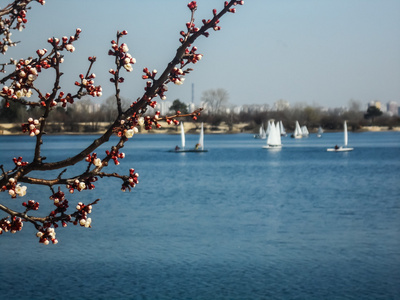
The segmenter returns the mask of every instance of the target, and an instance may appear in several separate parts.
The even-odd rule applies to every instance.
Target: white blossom
[[[144,118],[142,117],[141,116],[138,120],[138,124],[141,126],[145,125],[144,124]]]
[[[80,189],[78,190],[82,190],[85,189],[86,185],[84,182],[79,182],[78,188]]]
[[[121,48],[122,52],[126,53],[126,52],[130,51],[129,50],[128,46],[124,43],[122,45],[121,43]]]
[[[133,129],[130,129],[125,132],[125,136],[128,138],[132,138],[134,134],[135,133]]]
[[[102,162],[100,158],[96,158],[93,160],[93,164],[97,167],[98,167],[102,166]]]
[[[76,51],[75,50],[75,47],[71,44],[67,44],[65,47],[67,51],[72,52]]]
[[[125,67],[126,71],[130,72],[134,70],[133,69],[132,65],[128,63],[129,64],[124,64],[124,69]]]
[[[25,196],[26,195],[26,191],[27,187],[25,186],[21,186],[19,183],[15,188],[15,193],[21,197]]]

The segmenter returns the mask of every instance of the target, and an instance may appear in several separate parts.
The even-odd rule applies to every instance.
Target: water
[[[278,152],[260,148],[266,142],[252,139],[251,135],[205,135],[207,153],[170,153],[166,151],[179,144],[179,135],[139,135],[123,149],[126,155],[120,166],[110,168],[126,174],[132,166],[140,173],[140,184],[130,193],[119,192],[120,181],[105,178],[93,192],[86,191],[67,196],[70,202],[81,201],[88,202],[100,197],[101,201],[93,208],[91,229],[70,226],[57,229],[59,244],[46,246],[39,244],[33,228],[27,224],[20,233],[0,235],[0,298],[31,299],[400,299],[400,186],[399,178],[400,133],[349,133],[350,145],[356,150],[345,153],[329,153],[324,150],[342,142],[343,133],[326,133],[320,140],[314,136],[299,140],[283,138],[284,147]],[[87,144],[88,136],[48,136],[44,153],[50,162],[72,153]],[[0,161],[21,155],[28,161],[33,139],[26,137],[0,137]],[[28,186],[29,199],[39,200],[44,205],[49,201],[34,189]],[[194,145],[198,137],[188,135],[187,145]],[[13,202],[2,192],[2,201]],[[77,168],[71,168],[70,173],[77,172]]]

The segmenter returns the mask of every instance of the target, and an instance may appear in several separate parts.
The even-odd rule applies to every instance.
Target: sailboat
[[[309,136],[309,132],[306,126],[304,124],[301,128],[301,132],[303,137],[307,137]]]
[[[268,123],[266,131],[266,135],[267,137],[270,133],[271,129],[271,125],[272,121],[269,120]]]
[[[281,136],[287,136],[286,130],[285,129],[283,125],[283,122],[281,121],[279,121],[279,125],[280,133]]]
[[[295,130],[293,134],[290,136],[293,138],[301,138],[303,137],[302,132],[302,131],[298,122],[299,121],[296,121],[295,126]]]
[[[279,124],[278,122],[276,125],[272,122],[270,124],[270,132],[267,139],[267,145],[263,146],[263,148],[274,149],[279,149],[282,147],[281,140],[281,136]]]
[[[342,152],[351,151],[355,148],[351,148],[347,147],[348,143],[347,123],[345,120],[344,123],[344,146],[340,146],[340,147],[336,145],[334,148],[328,148],[327,151],[334,152]]]
[[[320,125],[317,132],[317,136],[318,138],[322,137],[323,131],[322,127]]]
[[[201,129],[198,143],[196,144],[194,148],[187,149],[185,148],[186,144],[185,139],[185,135],[183,123],[182,121],[180,124],[180,128],[181,134],[180,132],[181,140],[181,147],[177,146],[172,150],[169,151],[172,152],[206,152],[209,150],[204,149],[204,130],[203,123],[201,123]]]
[[[265,130],[264,129],[263,125],[261,125],[259,130],[259,134],[254,135],[254,138],[259,139],[266,139],[266,137],[267,135]]]

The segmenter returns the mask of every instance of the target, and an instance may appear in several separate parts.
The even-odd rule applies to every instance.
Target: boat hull
[[[282,145],[265,145],[267,146],[263,146],[262,148],[267,149],[281,149],[282,147]]]
[[[338,148],[328,148],[327,151],[330,152],[346,152],[351,151],[355,148],[345,148],[342,147]]]
[[[208,152],[208,150],[204,149],[203,150],[199,149],[183,149],[177,150],[174,149],[169,151],[170,152],[180,153],[187,152]]]

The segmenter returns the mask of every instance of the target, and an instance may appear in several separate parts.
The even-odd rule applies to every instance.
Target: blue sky
[[[351,98],[364,104],[374,100],[400,102],[400,0],[245,0],[245,6],[237,6],[237,14],[227,14],[221,21],[222,31],[211,33],[210,37],[199,40],[195,44],[204,56],[182,86],[171,86],[167,96],[170,101],[178,98],[189,103],[191,99],[192,82],[195,89],[195,103],[199,105],[202,92],[209,89],[223,88],[229,92],[231,104],[272,104],[280,98],[289,101],[293,106],[297,103],[333,107],[346,106]],[[190,16],[187,6],[188,1],[176,0],[118,0],[114,1],[98,0],[47,0],[45,7],[34,3],[28,17],[27,30],[14,33],[13,39],[23,41],[18,47],[9,50],[8,55],[16,59],[31,55],[39,48],[48,47],[47,38],[52,36],[59,37],[72,35],[79,26],[82,30],[81,39],[75,43],[76,53],[66,54],[62,84],[63,90],[67,92],[74,89],[73,83],[86,69],[88,56],[94,55],[99,58],[93,71],[97,74],[96,83],[103,86],[103,100],[113,94],[113,87],[109,82],[108,70],[113,67],[113,59],[106,54],[117,30],[127,30],[129,34],[124,40],[137,61],[134,72],[125,75],[126,83],[121,86],[122,97],[136,99],[143,93],[144,82],[141,78],[143,66],[161,71],[172,58],[179,43],[179,31],[183,29]],[[197,22],[210,17],[213,8],[222,8],[223,0],[198,0]]]

